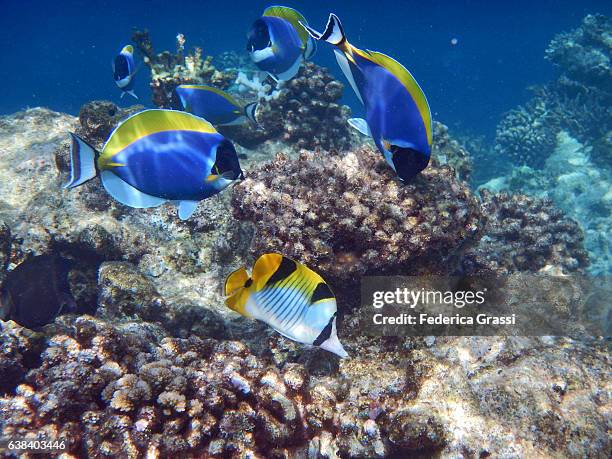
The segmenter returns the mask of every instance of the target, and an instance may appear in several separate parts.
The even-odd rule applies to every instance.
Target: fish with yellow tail
[[[335,14],[331,14],[324,32],[320,33],[310,27],[305,23],[300,23],[313,39],[325,41],[336,46],[335,53],[339,65],[358,97],[364,105],[366,114],[365,119],[351,118],[348,123],[363,134],[371,137],[387,162],[401,180],[406,181],[412,178],[428,166],[432,143],[432,121],[430,108],[424,93],[414,78],[404,66],[392,58],[380,52],[359,49],[348,42],[339,18]]]
[[[338,339],[336,327],[337,306],[334,295],[321,276],[302,264],[280,254],[268,253],[259,257],[254,266],[250,277],[244,266],[229,275],[225,284],[226,303],[229,308],[244,316],[265,322],[282,335],[297,342],[318,346],[343,358],[349,356]]]

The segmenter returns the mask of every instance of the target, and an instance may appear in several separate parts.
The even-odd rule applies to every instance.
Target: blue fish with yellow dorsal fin
[[[257,102],[253,102],[245,105],[239,102],[226,92],[216,88],[204,85],[180,85],[175,90],[180,99],[185,111],[201,117],[205,119],[216,126],[243,124],[247,119],[257,125],[255,114],[257,107]]]
[[[134,50],[132,45],[128,45],[123,47],[119,54],[115,58],[113,62],[113,73],[115,84],[122,90],[121,99],[127,93],[137,99],[139,99],[133,90],[135,73],[137,72],[133,56]]]
[[[341,22],[336,15],[331,14],[324,32],[319,33],[304,23],[301,24],[315,40],[323,40],[336,46],[335,54],[340,67],[359,98],[365,106],[366,119],[350,119],[349,123],[365,135],[371,136],[387,162],[402,180],[407,181],[427,167],[430,158],[432,142],[432,120],[430,108],[424,93],[410,72],[398,62],[383,53],[356,48],[347,41]]]
[[[265,10],[260,18],[254,22],[247,36],[247,49],[252,60],[259,69],[267,73],[277,81],[288,81],[298,73],[300,66],[304,59],[312,58],[316,50],[316,43],[300,25],[300,23],[307,23],[302,14],[292,8],[281,6],[271,6]]]
[[[265,322],[285,337],[301,343],[316,345],[343,358],[348,356],[338,338],[336,328],[337,305],[333,293],[321,276],[302,264],[278,253],[268,253],[259,257],[254,266],[250,277],[245,268],[240,268],[229,275],[226,281],[224,291],[226,298],[226,305],[231,309],[246,317],[254,318]]]
[[[140,112],[126,119],[113,131],[101,151],[97,151],[78,136],[72,133],[71,160],[71,178],[64,188],[74,188],[93,178],[99,173],[103,184],[108,193],[119,202],[134,208],[145,208],[158,206],[167,201],[178,202],[180,219],[188,219],[196,209],[198,202],[220,192],[243,175],[236,152],[232,144],[215,130],[209,122],[188,113],[170,110],[153,109]]]

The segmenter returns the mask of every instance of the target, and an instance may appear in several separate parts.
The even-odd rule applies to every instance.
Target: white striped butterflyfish
[[[246,317],[257,319],[266,323],[282,335],[300,343],[316,345],[343,358],[348,356],[337,336],[336,325],[337,308],[335,296],[320,275],[298,262],[277,253],[269,253],[260,256],[254,265],[252,275],[243,267],[230,274],[225,282],[225,301],[228,307]]]
[[[93,178],[99,173],[104,187],[113,198],[125,205],[135,208],[145,208],[158,206],[169,200],[178,204],[180,219],[188,219],[196,209],[198,202],[220,192],[235,180],[243,177],[237,154],[231,142],[218,133],[210,123],[203,119],[184,112],[169,110],[154,109],[140,112],[126,119],[113,131],[101,151],[97,151],[78,136],[72,133],[71,160],[71,178],[64,188],[74,188]]]
[[[407,181],[427,167],[430,157],[432,141],[432,120],[429,105],[422,90],[414,78],[404,66],[392,58],[380,52],[359,49],[348,42],[339,18],[331,13],[324,33],[319,33],[302,22],[306,31],[316,40],[323,40],[336,46],[335,54],[340,67],[359,98],[365,107],[366,119],[352,118],[348,123],[365,135],[371,136],[387,162],[401,180]]]

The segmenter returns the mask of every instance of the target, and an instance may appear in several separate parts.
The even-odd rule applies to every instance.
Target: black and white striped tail
[[[72,140],[70,153],[71,163],[71,173],[69,182],[64,185],[64,188],[74,188],[84,183],[93,178],[97,175],[96,162],[97,153],[95,149],[81,138],[74,134],[70,133]]]
[[[340,45],[346,41],[346,37],[344,33],[343,27],[339,19],[335,14],[331,13],[328,20],[326,27],[323,33],[318,32],[302,22],[299,23],[302,25],[312,38],[316,40],[323,40],[334,45]]]

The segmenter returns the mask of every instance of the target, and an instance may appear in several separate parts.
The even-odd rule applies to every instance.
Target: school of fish
[[[219,193],[236,181],[244,178],[236,151],[231,141],[217,132],[216,127],[250,122],[257,127],[257,101],[246,103],[215,87],[200,85],[180,85],[175,89],[184,111],[157,109],[143,110],[122,121],[110,135],[100,152],[72,132],[70,180],[63,187],[73,189],[99,176],[105,190],[118,202],[134,208],[149,208],[172,202],[177,206],[179,219],[188,219],[195,211],[199,202]],[[311,28],[302,14],[290,7],[270,6],[252,25],[247,34],[246,50],[255,66],[275,83],[290,80],[297,74],[303,62],[313,57],[320,41],[332,44],[339,66],[364,107],[364,117],[348,119],[351,126],[372,139],[387,163],[401,182],[409,181],[429,164],[432,141],[432,117],[426,97],[411,73],[396,60],[380,52],[360,49],[349,43],[339,18],[331,13],[323,33]],[[318,346],[343,358],[349,356],[337,337],[337,303],[332,290],[316,272],[299,262],[276,253],[261,254],[250,273],[243,267],[227,276],[224,291],[227,306],[241,315],[262,321],[287,338],[305,344]],[[72,301],[66,281],[66,263],[56,257],[27,260],[10,274],[0,299],[6,313],[25,326],[40,326],[51,321],[59,313],[72,310]],[[123,97],[126,93],[137,98],[133,89],[138,68],[135,63],[134,48],[127,44],[113,60],[113,78]],[[25,283],[23,273],[29,271],[50,271],[44,280],[32,284],[28,296],[17,297],[14,292]],[[31,299],[46,291],[48,300],[42,309]]]

